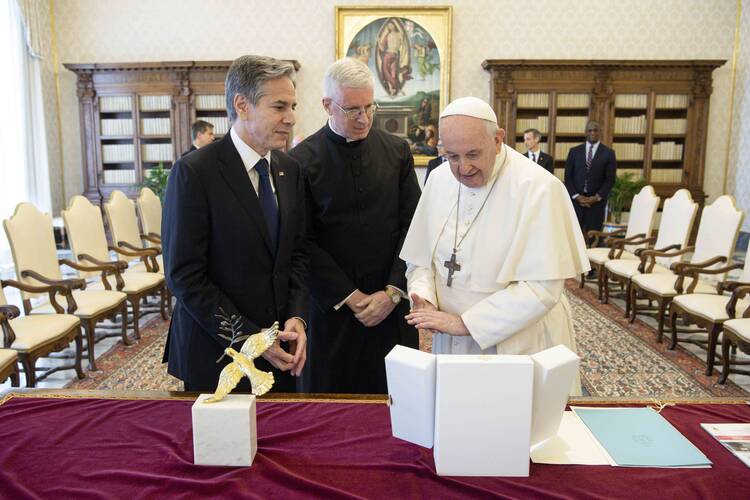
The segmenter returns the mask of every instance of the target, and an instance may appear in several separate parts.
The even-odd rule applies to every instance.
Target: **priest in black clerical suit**
[[[298,145],[289,154],[301,163],[305,179],[310,260],[310,287],[312,300],[307,370],[304,376],[305,392],[372,393],[387,393],[384,358],[396,344],[418,348],[417,331],[406,324],[404,317],[409,312],[409,302],[406,296],[405,264],[398,256],[420,194],[409,146],[404,140],[370,127],[375,107],[371,74],[365,65],[355,59],[344,59],[333,64],[325,75],[323,104],[330,116],[328,124]]]
[[[169,373],[183,381],[187,391],[213,391],[218,383],[220,371],[232,360],[226,355],[217,363],[228,346],[240,350],[246,334],[253,334],[279,320],[283,332],[279,337],[290,342],[272,346],[255,364],[263,371],[272,370],[275,378],[274,391],[295,392],[296,380],[292,375],[301,373],[305,360],[306,337],[304,323],[308,308],[306,277],[308,260],[304,244],[304,188],[298,162],[275,150],[284,147],[294,124],[293,108],[296,103],[293,81],[294,69],[291,64],[265,57],[243,56],[232,63],[227,76],[226,90],[234,106],[228,110],[233,127],[220,141],[209,144],[178,160],[172,168],[166,193],[162,229],[165,270],[168,285],[176,300],[165,353]],[[237,390],[251,390],[246,378]]]
[[[616,178],[616,160],[614,151],[600,142],[600,125],[592,121],[587,124],[586,131],[586,142],[571,149],[566,160],[565,175],[565,184],[570,195],[582,230],[585,236],[588,230],[601,231],[604,221],[607,198]]]
[[[441,140],[439,140],[437,146],[439,156],[428,161],[424,182],[425,186],[429,177],[433,170],[445,162],[446,160],[444,153],[443,145]]]

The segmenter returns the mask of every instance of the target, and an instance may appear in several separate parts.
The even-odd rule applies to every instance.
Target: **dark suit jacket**
[[[536,163],[538,164],[550,173],[554,174],[554,160],[552,156],[540,150]],[[527,152],[525,156],[530,159]]]
[[[256,193],[230,135],[226,134],[222,140],[208,145],[178,160],[172,168],[165,197],[162,236],[165,271],[168,286],[177,300],[170,328],[165,355],[169,363],[168,372],[195,388],[214,389],[220,372],[230,359],[226,356],[219,365],[216,361],[230,344],[223,336],[217,314],[236,315],[241,321],[241,333],[252,334],[278,320],[283,328],[284,320],[296,316],[306,320],[308,305],[306,279],[308,260],[304,247],[304,189],[299,164],[284,153],[272,151],[271,166],[280,212],[280,233],[277,253],[272,252],[269,234]],[[276,391],[294,391],[294,381],[291,376],[274,369]],[[261,369],[272,369],[265,360],[258,358],[256,365]],[[232,346],[237,350],[242,346],[239,342]]]
[[[195,145],[191,145],[190,149],[189,149],[182,154],[181,156],[184,156],[192,152],[197,150],[198,149]]]
[[[588,173],[586,167],[586,143],[574,147],[570,150],[566,161],[565,174],[565,184],[571,197],[576,194],[592,196],[597,193],[605,202],[615,181],[616,175],[616,161],[614,151],[601,143],[597,148]],[[584,192],[584,187],[587,183],[587,192]]]
[[[426,183],[431,172],[437,167],[447,160],[442,156],[438,156],[428,161],[427,169],[425,175],[424,183]]]

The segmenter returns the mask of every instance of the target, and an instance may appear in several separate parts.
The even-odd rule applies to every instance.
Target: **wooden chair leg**
[[[630,297],[630,312],[629,323],[634,323],[637,313],[637,291],[635,287],[634,288],[631,283],[629,295]]]
[[[604,266],[595,265],[597,282],[598,295],[597,297],[600,302],[603,300],[603,292],[602,271],[602,267]]]
[[[730,356],[729,358],[730,344],[733,348],[735,344],[731,344],[731,343],[726,332],[724,332],[721,348],[722,352],[722,373],[718,379],[718,383],[722,385],[725,384],[729,374],[730,366]]]
[[[625,288],[625,309],[624,318],[628,318],[630,314],[631,302],[631,289],[632,287],[630,278],[628,279]]]
[[[678,312],[673,303],[670,309],[670,321],[671,337],[671,341],[669,347],[670,350],[675,350],[678,340],[677,333],[677,322]],[[658,342],[661,342],[661,335],[659,335]]]
[[[133,324],[134,338],[139,341],[140,337],[139,325],[140,313],[140,300],[137,296],[131,299],[132,312],[133,316]]]
[[[664,324],[664,319],[666,312],[666,304],[664,304],[663,300],[659,299],[658,302],[658,313],[657,319],[658,323],[657,338],[657,342],[661,343],[663,338]]]
[[[36,376],[35,369],[36,359],[29,355],[25,355],[21,357],[21,362],[23,366],[25,374],[26,384],[26,388],[32,388],[36,386]]]
[[[122,305],[121,314],[122,314],[121,331],[121,338],[123,343],[127,346],[132,345],[128,338],[127,333],[128,314],[127,309],[127,301],[124,301]],[[133,321],[137,320],[136,319],[134,314]]]
[[[585,273],[581,273],[580,278],[579,288],[582,289],[583,289],[585,285],[584,280],[585,282]]]
[[[715,362],[716,351],[718,336],[721,330],[721,324],[712,324],[708,331],[709,336],[708,340],[707,363],[706,375],[710,377],[713,373],[713,370]]]
[[[82,358],[83,344],[81,328],[79,325],[78,335],[75,338],[75,355],[74,368],[78,379],[84,379],[85,375],[82,369]]]
[[[88,371],[97,371],[94,352],[95,348],[95,325],[96,323],[94,319],[88,319],[84,325],[84,329],[86,334],[87,344]]]
[[[602,303],[607,304],[608,304],[609,298],[608,274],[606,268],[607,267],[603,267],[601,272],[602,278],[603,283],[604,282],[605,286],[604,286]]]

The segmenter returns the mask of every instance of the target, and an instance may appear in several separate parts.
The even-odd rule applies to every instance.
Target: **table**
[[[8,391],[0,401],[0,497],[5,498],[273,498],[457,498],[461,497],[540,498],[750,498],[750,470],[698,426],[702,422],[750,422],[750,407],[742,400],[695,400],[666,407],[661,413],[715,463],[711,469],[622,468],[605,466],[559,466],[531,464],[530,478],[437,477],[431,451],[392,437],[385,398],[282,395],[261,398],[257,403],[258,452],[251,468],[197,466],[192,463],[191,406],[195,396],[182,393],[139,393],[92,391],[38,390],[20,391]],[[644,401],[631,400],[605,401],[576,397],[574,404],[643,405]]]

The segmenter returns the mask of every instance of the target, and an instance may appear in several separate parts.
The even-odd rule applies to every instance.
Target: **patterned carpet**
[[[747,392],[730,381],[724,386],[717,385],[717,376],[705,377],[705,362],[678,346],[675,351],[669,351],[665,344],[655,343],[655,330],[640,321],[630,324],[622,317],[622,310],[613,305],[600,304],[591,290],[578,288],[574,280],[568,280],[566,293],[573,311],[579,352],[582,356],[581,376],[587,394],[599,397],[662,397],[689,398],[719,396],[749,396]],[[168,323],[157,317],[141,330],[141,339],[136,345],[127,347],[119,343],[96,361],[102,371],[81,380],[75,380],[66,387],[77,389],[146,390],[181,390],[183,384],[166,373],[166,365],[161,363]],[[430,351],[430,339],[422,338],[420,343],[421,349]]]

